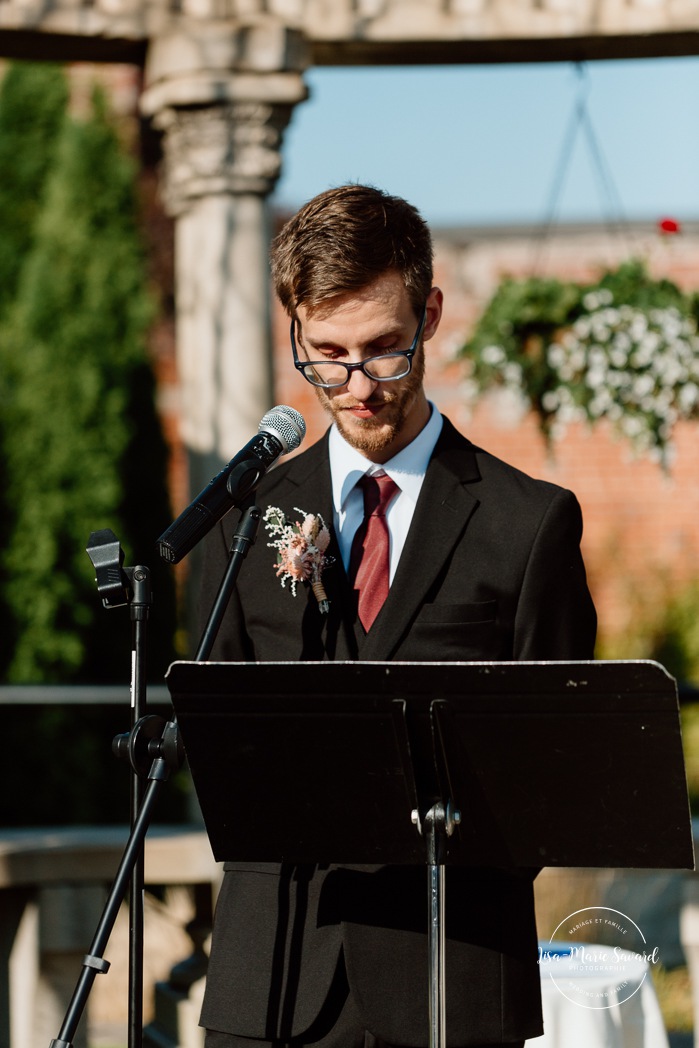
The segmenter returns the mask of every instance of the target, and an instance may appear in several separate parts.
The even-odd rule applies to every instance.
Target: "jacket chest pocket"
[[[406,651],[401,651],[399,657],[423,661],[480,661],[502,657],[502,638],[498,623],[498,608],[495,600],[463,604],[425,604],[413,624],[406,642]]]
[[[437,603],[424,605],[417,616],[416,625],[425,623],[438,624],[470,625],[495,624],[497,616],[497,601],[493,600],[463,604],[445,604]]]

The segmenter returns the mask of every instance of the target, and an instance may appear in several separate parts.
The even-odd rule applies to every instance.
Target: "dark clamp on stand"
[[[182,766],[185,756],[176,717],[168,720],[146,712],[146,673],[147,627],[152,601],[150,573],[146,566],[123,567],[124,555],[117,538],[109,528],[91,533],[86,550],[95,569],[97,589],[105,609],[129,606],[132,629],[131,730],[113,739],[112,748],[114,755],[130,762],[132,769],[130,834],[96,931],[58,1035],[50,1043],[50,1048],[70,1048],[96,976],[107,973],[109,966],[103,955],[123,901],[130,887],[128,1048],[141,1048],[143,1029],[143,934],[144,842],[161,788],[173,772]],[[208,657],[245,556],[255,542],[261,514],[256,506],[248,505],[242,512],[231,546],[227,568],[194,660],[203,661]]]

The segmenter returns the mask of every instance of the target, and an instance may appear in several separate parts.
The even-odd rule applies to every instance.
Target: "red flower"
[[[666,217],[658,221],[658,229],[660,233],[668,235],[673,235],[681,232],[681,227],[678,221],[670,217]]]

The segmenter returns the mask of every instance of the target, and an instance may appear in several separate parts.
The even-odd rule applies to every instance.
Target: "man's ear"
[[[443,294],[440,288],[433,287],[428,296],[426,302],[426,320],[422,339],[427,340],[433,337],[438,328],[441,319],[443,306]]]

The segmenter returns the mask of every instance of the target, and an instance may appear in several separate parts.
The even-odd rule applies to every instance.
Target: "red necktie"
[[[386,513],[389,503],[400,489],[388,475],[382,473],[378,475],[364,475],[357,484],[363,489],[364,501],[364,519],[353,539],[350,561],[350,578],[359,595],[358,608],[359,617],[364,629],[368,632],[388,595],[389,585],[389,534],[386,519]]]

